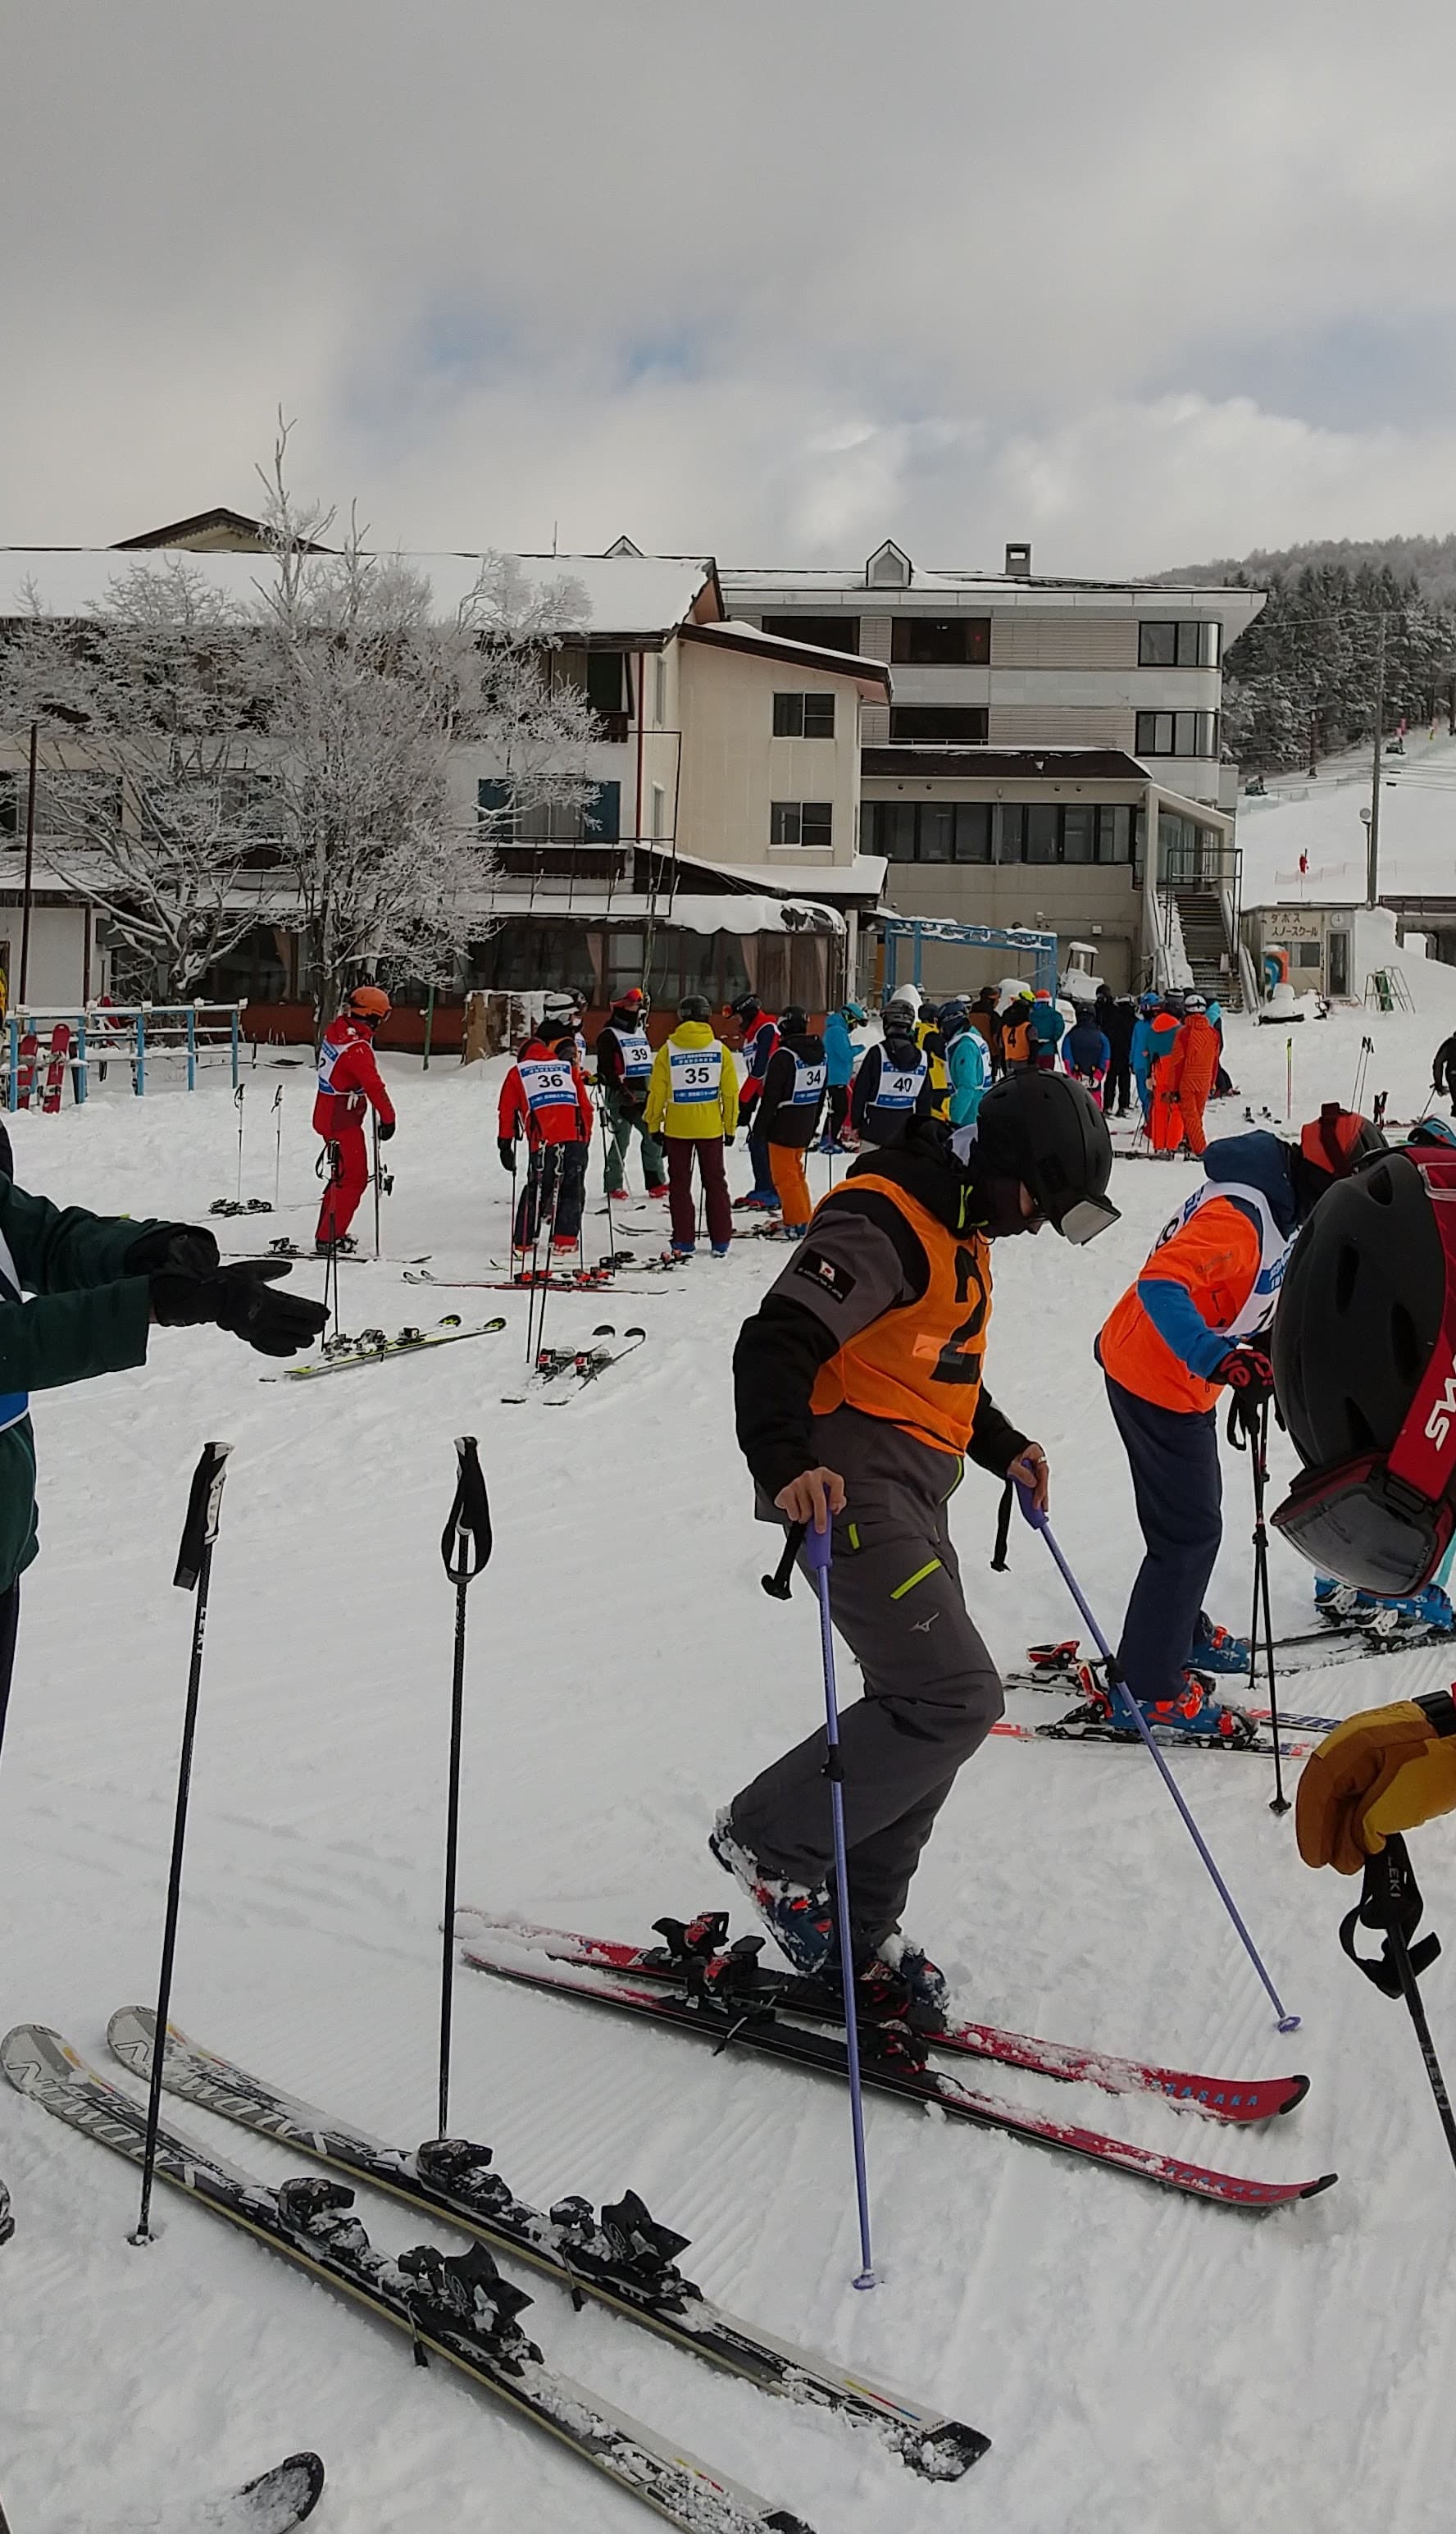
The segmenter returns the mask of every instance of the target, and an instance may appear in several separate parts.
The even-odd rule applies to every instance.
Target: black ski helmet
[[[708,1023],[711,1019],[711,1008],[708,998],[700,994],[688,994],[680,998],[677,1005],[677,1018],[682,1021]]]
[[[1114,1159],[1106,1117],[1084,1087],[1064,1074],[1019,1071],[992,1085],[982,1098],[968,1154],[975,1155],[989,1176],[1017,1181],[1028,1189],[1039,1211],[1065,1237],[1080,1244],[1120,1218],[1106,1198]]]
[[[1444,1254],[1435,1215],[1421,1173],[1405,1155],[1390,1154],[1328,1189],[1299,1237],[1283,1280],[1272,1341],[1276,1395],[1293,1442],[1307,1466],[1329,1466],[1365,1453],[1388,1451],[1397,1438],[1441,1328],[1445,1290]]]
[[[808,1019],[804,1008],[794,1005],[788,1005],[781,1012],[779,1024],[782,1036],[801,1036],[808,1033]]]

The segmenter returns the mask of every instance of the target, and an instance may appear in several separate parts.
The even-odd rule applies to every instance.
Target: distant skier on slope
[[[1223,1535],[1217,1409],[1226,1388],[1253,1413],[1273,1392],[1265,1343],[1294,1237],[1325,1192],[1384,1143],[1376,1127],[1330,1103],[1292,1146],[1264,1130],[1216,1141],[1204,1151],[1204,1180],[1182,1207],[1104,1324],[1094,1347],[1129,1461],[1145,1554],[1130,1598],[1118,1652],[1119,1673],[1149,1721],[1203,1741],[1249,1738],[1249,1719],[1213,1698],[1208,1673],[1249,1670],[1249,1647],[1209,1620],[1202,1604]],[[1115,1722],[1112,1700],[1097,1693]]]
[[[315,1343],[328,1319],[323,1304],[270,1289],[290,1268],[274,1258],[221,1264],[214,1237],[206,1229],[169,1222],[100,1217],[74,1206],[63,1210],[0,1177],[0,1739],[3,1732],[16,1648],[21,1575],[37,1554],[34,1447],[29,1396],[145,1363],[151,1326],[215,1325],[268,1356],[289,1357]]]
[[[321,1251],[346,1242],[353,1218],[370,1179],[371,1166],[364,1122],[371,1107],[378,1115],[379,1141],[388,1141],[395,1133],[396,1116],[374,1055],[374,1037],[391,1009],[388,996],[377,985],[355,987],[340,1014],[325,1031],[319,1052],[318,1088],[313,1118],[314,1131],[323,1138],[330,1176],[324,1191],[316,1236],[316,1246]]]
[[[999,1478],[1014,1476],[1046,1502],[1047,1458],[993,1403],[981,1380],[994,1240],[1053,1224],[1065,1237],[1082,1243],[1118,1218],[1105,1196],[1112,1165],[1107,1127],[1085,1092],[1063,1076],[1020,1075],[986,1092],[976,1126],[954,1137],[920,1120],[892,1149],[857,1163],[817,1209],[802,1246],[740,1333],[734,1358],[738,1440],[756,1484],[758,1518],[785,1524],[834,1521],[833,1617],[863,1669],[865,1697],[843,1717],[844,1784],[857,1972],[883,1991],[902,1983],[924,2002],[944,2009],[944,1980],[923,1955],[899,1943],[899,1916],[920,1852],[959,1771],[1003,1712],[1002,1682],[964,1604],[945,1508],[967,1456]],[[798,1969],[835,1975],[839,1967],[824,1734],[818,1731],[760,1775],[720,1815],[709,1845],[744,1888]]]

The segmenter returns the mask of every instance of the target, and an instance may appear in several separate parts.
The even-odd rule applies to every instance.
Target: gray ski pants
[[[851,1483],[850,1502],[836,1524],[830,1598],[835,1626],[859,1662],[865,1695],[844,1712],[841,1722],[849,1893],[856,1949],[870,1950],[897,1927],[915,1865],[961,1764],[977,1749],[1005,1709],[1002,1684],[988,1651],[966,1612],[944,1501],[902,1487],[882,1497]],[[767,1871],[815,1888],[832,1883],[833,1848],[826,1735],[822,1727],[758,1776],[731,1803],[731,1828]],[[918,1452],[918,1457],[945,1474],[954,1467],[945,1454]]]

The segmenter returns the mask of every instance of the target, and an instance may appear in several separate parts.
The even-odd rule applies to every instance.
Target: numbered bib
[[[320,1048],[318,1063],[318,1087],[320,1094],[332,1097],[340,1096],[334,1089],[331,1078],[336,1062],[343,1050],[343,1044],[332,1042],[325,1038]]]
[[[543,1059],[521,1060],[517,1066],[531,1113],[554,1106],[576,1106],[576,1094],[571,1068],[563,1062]]]
[[[926,1062],[923,1058],[916,1067],[904,1069],[892,1068],[882,1064],[880,1079],[871,1107],[903,1112],[913,1109],[927,1074]]]
[[[617,1032],[617,1041],[622,1059],[623,1079],[627,1081],[643,1080],[650,1076],[653,1066],[653,1052],[646,1033],[627,1035]]]
[[[675,1105],[694,1105],[719,1101],[722,1058],[717,1043],[705,1051],[683,1051],[670,1048],[670,1062],[671,1097]]]
[[[823,1096],[827,1067],[826,1062],[808,1063],[794,1056],[794,1083],[789,1105],[816,1105]]]

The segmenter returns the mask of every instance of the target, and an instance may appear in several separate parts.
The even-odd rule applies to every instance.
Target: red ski
[[[17,1076],[19,1108],[29,1109],[34,1085],[39,1047],[38,1036],[28,1027],[19,1039]]]
[[[1200,2075],[968,2021],[931,2027],[916,2020],[916,2038],[930,2050],[989,2060],[1067,2082],[1088,2082],[1113,2094],[1154,2093],[1175,2105],[1232,2124],[1258,2124],[1292,2111],[1310,2089],[1306,2075],[1241,2081]],[[714,1964],[730,1965],[727,1912],[707,1913],[690,1922],[658,1921],[666,1942],[650,1949],[582,1936],[509,1916],[462,1907],[456,1911],[456,1933],[467,1946],[500,1940],[575,1966],[680,1988],[713,1976]],[[788,1973],[758,1969],[754,1991],[786,2016],[842,2027],[843,2018],[834,1996],[817,1982]]]
[[[49,1055],[42,1095],[42,1113],[47,1115],[59,1114],[68,1066],[72,1035],[69,1024],[59,1023],[52,1030],[49,1045]]]
[[[918,2037],[899,2026],[861,2027],[860,2072],[864,2088],[935,2107],[945,2116],[1133,2175],[1178,2194],[1257,2214],[1317,2195],[1338,2179],[1333,2173],[1289,2184],[1226,2174],[1212,2167],[1167,2155],[1077,2125],[1045,2119],[965,2086],[946,2073],[928,2068],[917,2053]],[[472,1943],[463,1948],[466,1963],[501,1980],[668,2026],[707,2041],[717,2055],[744,2050],[844,2081],[847,2074],[847,2052],[842,2038],[777,2020],[771,2007],[753,2008],[736,1998],[728,2005],[707,1994],[692,1998],[539,1957],[534,1964],[526,1948],[511,1961]]]

